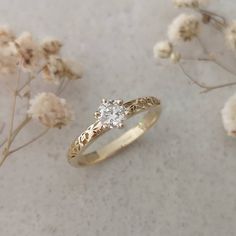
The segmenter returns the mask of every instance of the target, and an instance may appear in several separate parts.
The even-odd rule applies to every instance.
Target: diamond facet
[[[103,103],[99,106],[98,111],[94,114],[96,114],[96,118],[105,126],[107,126],[110,128],[118,127],[118,128],[123,126],[123,121],[125,120],[126,116],[126,110],[124,106],[123,105],[123,101],[121,100],[109,100],[103,99],[102,102]]]

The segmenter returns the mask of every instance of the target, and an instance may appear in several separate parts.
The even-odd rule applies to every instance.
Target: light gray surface
[[[83,79],[67,90],[65,97],[73,104],[78,118],[74,124],[61,131],[53,132],[36,144],[18,153],[6,162],[0,170],[0,235],[5,236],[69,236],[73,235],[80,236],[134,236],[236,236],[236,140],[226,137],[222,126],[219,112],[225,100],[235,91],[233,88],[221,90],[205,95],[199,95],[198,89],[189,83],[175,66],[161,66],[156,64],[152,57],[152,47],[156,41],[165,38],[166,25],[178,13],[171,5],[170,1],[162,0],[88,0],[84,1],[72,0],[14,0],[8,1],[0,0],[0,21],[9,24],[19,32],[27,29],[40,38],[46,35],[56,36],[65,42],[65,54],[77,58],[85,65],[86,73]],[[123,98],[127,100],[145,95],[152,95],[160,97],[163,103],[163,111],[160,121],[156,127],[129,148],[112,159],[94,167],[75,169],[68,165],[65,158],[66,149],[72,138],[91,123],[93,113],[102,97]],[[220,81],[226,75],[214,67],[210,69],[199,66],[194,69],[196,75],[213,76],[209,79]],[[222,2],[217,1],[214,7],[232,18],[236,8],[234,0]],[[38,128],[38,125],[27,131],[24,138],[31,136]],[[7,104],[2,96],[0,106],[6,108]]]

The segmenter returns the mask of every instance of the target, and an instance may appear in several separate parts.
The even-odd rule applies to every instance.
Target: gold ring
[[[74,140],[69,149],[68,154],[68,160],[70,164],[76,167],[80,165],[89,165],[97,163],[106,159],[111,156],[137,139],[156,123],[159,117],[161,109],[160,108],[160,100],[154,97],[145,97],[129,101],[124,103],[122,100],[109,100],[103,99],[101,104],[95,114],[96,122],[90,126],[79,136]],[[88,153],[84,153],[87,148],[91,144],[99,137],[114,128],[124,128],[123,122],[128,119],[140,113],[147,111],[142,120],[134,127],[125,132],[125,133],[113,141],[109,143],[103,147],[95,151]]]

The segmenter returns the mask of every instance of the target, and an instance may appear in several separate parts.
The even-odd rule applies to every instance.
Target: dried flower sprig
[[[193,39],[198,36],[199,32],[200,22],[197,16],[196,15],[188,14],[182,14],[175,18],[169,27],[168,31],[168,35],[169,39],[171,42],[186,41],[190,41]]]
[[[233,54],[236,50],[236,20],[230,21],[223,16],[211,11],[204,9],[208,2],[209,1],[199,0],[173,0],[173,4],[180,9],[187,8],[193,13],[182,13],[174,19],[168,28],[168,39],[157,43],[153,48],[154,58],[168,59],[173,63],[177,65],[187,78],[193,83],[202,89],[201,93],[209,92],[218,89],[226,87],[235,86],[236,82],[235,81],[214,85],[208,85],[195,79],[191,74],[189,74],[185,68],[185,64],[190,61],[192,62],[197,61],[208,63],[213,63],[220,68],[225,71],[230,75],[236,78],[236,72],[227,65],[221,62],[217,53],[209,49],[205,44],[202,39],[203,32],[205,32],[201,29],[207,26],[217,30],[223,37],[225,45],[232,50]],[[236,112],[235,100],[235,96],[226,103],[226,105],[222,112],[224,126],[228,134],[236,136],[236,120],[235,116]],[[201,56],[193,56],[190,58],[181,51],[181,45],[192,41],[196,41],[194,45],[198,45]]]
[[[0,167],[8,157],[15,152],[31,144],[46,134],[51,128],[58,128],[60,129],[73,120],[73,112],[65,99],[59,97],[70,81],[80,79],[83,74],[82,66],[76,62],[62,58],[60,52],[62,44],[59,40],[52,38],[46,38],[40,43],[34,40],[32,34],[28,32],[24,32],[18,37],[6,26],[0,26],[0,74],[5,74],[15,77],[15,86],[13,89],[10,85],[5,84],[12,96],[12,103],[11,114],[9,120],[8,134],[0,144],[0,148],[2,148],[2,158],[0,161]],[[17,136],[33,119],[40,122],[45,128],[37,135],[25,143],[17,147],[12,147]],[[35,79],[48,81],[57,85],[56,93],[48,92],[42,92],[32,98],[32,88],[31,90],[32,83]],[[17,101],[19,99],[25,99],[27,106],[22,120],[19,124],[15,124]],[[4,126],[1,126],[1,137],[2,135]]]
[[[73,114],[69,107],[68,106],[65,99],[60,98],[54,94],[52,93],[46,93],[44,92],[39,94],[34,98],[30,100],[30,106],[28,110],[28,115],[34,119],[38,120],[41,123],[45,126],[49,128],[61,128],[66,125],[72,120]]]

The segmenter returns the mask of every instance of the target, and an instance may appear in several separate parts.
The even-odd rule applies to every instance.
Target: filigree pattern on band
[[[111,129],[103,126],[100,121],[97,121],[86,129],[81,135],[77,137],[71,145],[68,152],[68,156],[69,160],[76,158],[78,155],[82,153],[88,144],[89,144],[101,135]],[[160,101],[157,98],[153,97],[143,97],[145,98],[140,98],[124,103],[124,107],[126,108],[127,112],[127,118],[129,118],[136,114],[144,111],[147,110],[152,107],[160,105]]]
[[[139,98],[125,103],[124,105],[128,111],[128,117],[144,111],[151,107],[155,106],[160,105],[160,100],[154,97],[146,97],[142,98]]]

